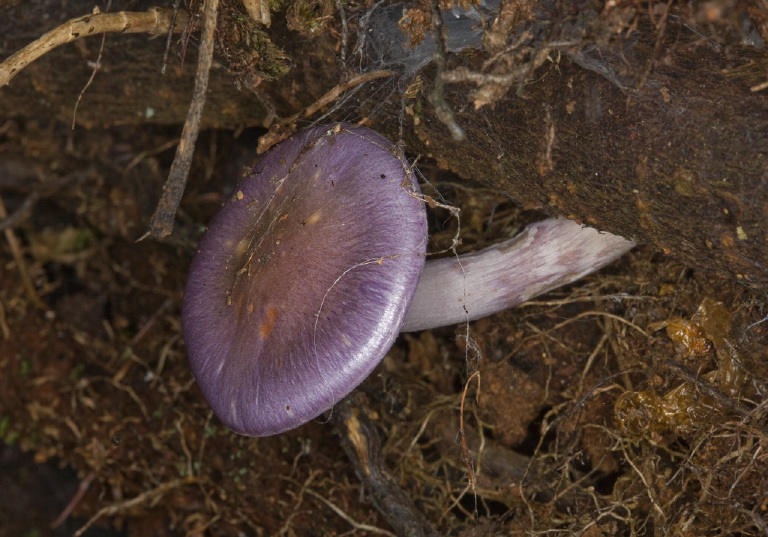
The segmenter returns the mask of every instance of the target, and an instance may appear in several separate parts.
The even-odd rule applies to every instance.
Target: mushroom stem
[[[552,218],[529,225],[518,235],[511,239],[476,252],[427,262],[400,332],[411,332],[471,321],[520,304],[536,296],[579,279],[607,265],[635,246],[635,242],[612,234],[585,227],[565,218]]]

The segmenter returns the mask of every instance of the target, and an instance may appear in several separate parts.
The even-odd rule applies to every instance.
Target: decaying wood
[[[390,91],[383,103],[381,89],[372,83],[368,102],[361,98],[356,113],[391,137],[403,136],[408,152],[430,156],[465,177],[491,184],[527,206],[567,215],[585,223],[653,245],[696,269],[723,273],[751,285],[768,285],[768,97],[764,88],[768,54],[758,46],[744,46],[732,40],[725,46],[670,18],[667,8],[648,12],[646,25],[634,25],[628,30],[634,41],[615,54],[620,64],[635,75],[626,81],[585,61],[569,42],[530,50],[530,70],[515,64],[521,39],[513,40],[503,20],[494,25],[488,52],[447,53],[443,96],[467,140],[455,141],[428,98],[436,84],[434,65],[422,69],[411,91]],[[339,34],[320,32],[310,40],[277,23],[285,15],[276,13],[270,31],[295,61],[293,69],[284,79],[260,84],[257,95],[229,87],[219,71],[213,73],[202,125],[236,128],[270,122],[273,112],[284,119],[304,109],[349,77],[334,57]],[[191,84],[163,80],[156,75],[158,60],[147,56],[127,69],[112,69],[90,92],[78,113],[80,122],[183,121],[190,92],[167,91]],[[34,70],[42,58],[0,91],[0,115],[18,115],[21,111],[65,119],[71,116],[71,103],[84,81],[59,83],[52,72],[60,63],[70,77],[76,52],[64,46],[52,62]],[[105,50],[105,63],[118,61],[125,52],[144,50],[140,41]],[[745,12],[765,31],[764,7],[749,2]],[[591,50],[615,53],[605,39]],[[730,13],[731,4],[718,3],[722,9],[705,13]],[[354,120],[348,107],[336,119]],[[507,10],[509,20],[523,20]],[[404,77],[402,87],[416,78]],[[91,70],[83,66],[83,80]]]
[[[380,440],[375,427],[365,414],[364,395],[353,395],[338,404],[331,416],[341,444],[353,465],[358,476],[377,509],[399,537],[437,537],[437,533],[387,468],[381,451]]]
[[[161,74],[165,65],[166,40],[162,36],[137,33],[112,32],[107,35],[99,76],[84,97],[78,111],[78,125],[82,127],[144,123],[163,124],[181,124],[185,120],[194,88],[199,34],[192,36],[179,45],[173,39],[165,73]],[[48,118],[71,123],[74,104],[92,72],[101,42],[99,38],[85,38],[50,50],[21,71],[10,84],[0,87],[0,117],[27,117]],[[83,13],[90,13],[94,4],[85,0],[74,0],[57,6],[53,10],[43,2],[34,1],[17,3],[7,6],[0,2],[0,62],[28,46],[47,32],[55,31],[59,27],[67,35],[68,21],[81,19]],[[214,72],[210,81],[201,123],[202,128],[260,125],[269,112],[265,99],[250,92],[240,91],[235,84],[235,77],[221,64],[214,64]],[[132,11],[142,15],[159,4],[151,0],[112,0],[111,12]],[[281,114],[286,112],[285,98],[277,98],[274,102]],[[301,102],[308,104],[314,95],[309,95]],[[179,53],[180,46],[184,53],[183,61]],[[182,25],[177,17],[175,27]],[[326,83],[324,90],[332,86]]]
[[[754,79],[744,72],[755,60],[754,51],[744,49],[742,58],[725,57],[709,47],[680,50],[664,65],[660,65],[641,88],[623,88],[599,74],[566,60],[540,69],[540,81],[525,86],[520,97],[508,97],[478,111],[469,106],[470,82],[459,84],[445,95],[468,139],[457,143],[422,96],[409,104],[408,110],[421,109],[426,113],[409,115],[413,129],[405,129],[410,150],[435,157],[439,164],[469,178],[491,184],[527,206],[567,215],[592,226],[651,244],[695,269],[729,274],[744,283],[768,286],[768,95],[751,91]]]
[[[96,7],[90,15],[75,18],[47,33],[3,61],[0,65],[0,87],[7,85],[22,69],[54,48],[81,38],[110,32],[129,33],[146,33],[150,35],[164,35],[173,27],[173,32],[180,32],[186,25],[190,15],[185,11],[181,11],[174,17],[173,10],[156,7],[144,12],[101,13]]]

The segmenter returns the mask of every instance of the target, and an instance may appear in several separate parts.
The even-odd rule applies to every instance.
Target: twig
[[[312,481],[321,473],[318,471],[312,471],[302,485],[297,495],[298,497],[290,514],[286,518],[281,528],[278,533],[279,536],[289,535],[293,533],[292,528],[293,519],[300,513],[300,508],[304,499],[304,495]]]
[[[460,405],[460,414],[459,431],[462,453],[462,457],[466,466],[468,481],[468,485],[471,490],[475,491],[475,476],[471,456],[467,447],[464,423],[464,412],[465,400],[469,385],[473,378],[477,377],[478,387],[479,388],[481,379],[480,375],[480,371],[476,371],[470,375],[465,384],[462,394]]]
[[[453,111],[445,100],[444,95],[444,87],[445,83],[443,76],[446,67],[445,56],[447,48],[443,31],[443,22],[442,15],[439,4],[439,0],[432,0],[432,10],[434,29],[434,38],[436,46],[436,51],[433,56],[437,69],[433,89],[428,99],[434,108],[435,114],[440,121],[447,126],[453,139],[457,141],[462,141],[466,139],[466,135],[463,129],[456,121],[455,115]]]
[[[6,316],[6,310],[1,300],[0,302],[0,332],[3,336],[3,340],[8,341],[10,340],[11,334],[10,330],[7,323]]]
[[[161,239],[171,234],[175,217],[185,186],[197,138],[208,85],[209,73],[212,63],[218,4],[218,0],[206,0],[204,8],[204,19],[193,96],[174,160],[160,200],[150,222],[150,230],[138,240],[150,237]]]
[[[81,481],[77,491],[68,504],[54,521],[49,525],[50,529],[56,529],[66,520],[88,490],[95,477],[95,473],[91,472]]]
[[[6,217],[5,213],[0,214],[0,231],[2,231],[16,227],[25,216],[29,213],[36,202],[39,199],[40,195],[39,191],[35,190],[29,194],[18,208],[11,215]]]
[[[119,502],[101,509],[92,517],[79,529],[74,533],[74,537],[80,537],[97,521],[101,518],[119,513],[148,502],[178,487],[190,484],[197,483],[199,479],[192,477],[177,479],[160,485],[133,498],[125,501]]]
[[[340,49],[340,62],[343,67],[347,66],[346,65],[346,53],[348,42],[348,26],[345,12],[344,7],[342,0],[335,0],[336,6],[339,12],[339,16],[342,24],[342,29]]]
[[[178,144],[180,139],[174,138],[158,146],[142,151],[135,156],[123,170],[123,174],[126,174],[135,167],[143,160],[150,156],[156,155],[172,148]]]
[[[370,81],[390,76],[396,73],[391,70],[379,70],[355,75],[346,82],[338,85],[324,95],[314,103],[302,111],[289,117],[277,123],[270,128],[269,132],[260,138],[257,147],[257,153],[261,154],[275,144],[291,136],[296,131],[296,122],[301,119],[304,119],[312,115],[322,108],[340,97],[342,93],[352,88]]]
[[[354,467],[358,477],[377,509],[397,535],[407,535],[413,537],[437,537],[437,533],[387,468],[381,452],[380,441],[376,428],[365,415],[365,400],[361,394],[352,394],[335,407],[331,418],[342,445]]]
[[[651,337],[647,332],[632,322],[617,315],[602,311],[590,310],[569,318],[546,330],[524,338],[517,342],[514,353],[525,343],[532,339],[538,338],[542,336],[556,331],[571,323],[579,321],[584,318],[599,316],[610,318],[631,328],[643,335],[646,339]]]
[[[319,500],[331,509],[339,516],[350,524],[357,531],[364,531],[376,535],[383,535],[386,537],[396,537],[394,534],[386,530],[373,526],[367,524],[359,523],[352,518],[340,508],[313,490],[308,488],[305,492]]]
[[[276,477],[301,488],[298,493],[298,499],[289,518],[279,532],[279,535],[293,534],[290,522],[298,513],[298,509],[301,505],[305,494],[313,497],[323,503],[332,510],[340,517],[350,524],[357,531],[364,531],[376,535],[382,535],[386,537],[397,537],[396,535],[388,531],[378,527],[358,522],[339,507],[325,498],[323,495],[310,488],[311,483],[321,472],[313,470],[303,484],[290,477],[281,475]]]
[[[43,309],[48,308],[39,296],[30,276],[29,275],[19,242],[12,228],[7,226],[3,231],[6,240],[8,244],[17,267],[17,270],[29,297],[36,307]],[[4,222],[7,218],[7,214],[5,206],[0,196],[0,222]]]
[[[150,419],[148,411],[146,406],[134,389],[129,386],[123,384],[106,377],[102,378],[100,377],[96,377],[92,380],[103,380],[111,384],[115,388],[125,392],[136,403],[144,417],[145,421],[149,422]]]
[[[11,215],[6,215],[4,208],[0,210],[0,231],[17,227],[21,222],[31,211],[37,201],[42,198],[54,195],[71,182],[76,179],[80,179],[84,176],[79,172],[74,172],[63,177],[49,182],[44,182],[44,174],[41,170],[37,170],[40,182],[31,186],[32,190],[17,209]]]
[[[25,67],[51,50],[61,45],[80,38],[108,32],[135,33],[148,33],[152,35],[160,35],[165,33],[171,28],[175,31],[181,31],[186,24],[188,17],[186,12],[180,13],[175,25],[172,28],[173,10],[155,7],[143,12],[96,13],[72,19],[42,36],[38,39],[12,55],[0,64],[0,87],[7,85]]]
[[[91,75],[85,85],[80,92],[74,106],[71,128],[73,130],[75,129],[77,112],[80,103],[86,91],[92,83],[95,77],[97,72],[100,68],[106,41],[106,32],[102,36],[101,44],[99,50]],[[93,14],[100,14],[99,8],[94,6]],[[107,6],[106,12],[109,12],[111,5],[111,0],[109,0]]]
[[[165,74],[168,62],[168,57],[171,46],[173,32],[171,28],[175,28],[181,0],[175,0],[171,9],[172,11],[171,19],[169,28],[167,32],[166,45],[163,57],[161,70],[161,74],[164,75]]]
[[[264,26],[268,28],[271,26],[271,15],[268,0],[241,0],[243,6],[250,17],[255,21],[260,23]]]

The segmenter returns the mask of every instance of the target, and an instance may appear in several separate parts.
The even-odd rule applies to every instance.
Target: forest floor
[[[0,196],[8,214],[21,216],[0,238],[0,442],[0,537],[69,535],[88,522],[92,535],[161,536],[192,535],[387,535],[391,530],[369,499],[327,418],[274,437],[254,439],[232,434],[212,416],[187,365],[179,318],[185,272],[204,226],[234,188],[241,168],[249,164],[258,132],[203,132],[171,242],[135,241],[144,234],[173,157],[178,129],[146,126],[71,130],[67,125],[26,120],[0,121]],[[597,274],[517,308],[466,325],[404,335],[358,392],[359,410],[377,428],[384,465],[440,535],[744,535],[768,535],[768,295],[681,264],[643,245]],[[420,165],[428,190],[461,209],[459,221],[440,209],[430,210],[433,252],[447,248],[458,229],[464,252],[512,235],[535,217],[496,192],[446,174],[427,162]]]

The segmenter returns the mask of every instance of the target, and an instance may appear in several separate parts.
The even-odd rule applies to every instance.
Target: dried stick
[[[371,72],[363,73],[353,76],[346,82],[338,85],[324,95],[314,103],[302,111],[278,122],[270,128],[269,132],[260,138],[257,147],[257,153],[261,154],[275,144],[287,138],[295,132],[296,128],[296,121],[309,117],[325,106],[337,99],[346,91],[359,85],[374,80],[394,75],[395,73],[391,70],[380,70]]]
[[[269,28],[271,24],[271,17],[269,5],[269,0],[241,0],[241,1],[249,16],[255,21],[260,23],[266,27]]]
[[[162,65],[161,70],[161,74],[164,75],[168,64],[168,59],[169,53],[171,49],[172,40],[172,36],[173,32],[169,31],[168,30],[166,40],[166,45],[163,57]],[[171,9],[172,13],[171,15],[170,26],[175,27],[178,14],[179,14],[181,0],[175,0]]]
[[[29,214],[39,199],[48,196],[55,195],[60,189],[65,187],[72,181],[80,178],[80,174],[73,173],[49,183],[45,183],[35,187],[16,210],[11,215],[6,215],[4,207],[0,207],[0,232],[17,227]],[[2,200],[0,197],[0,206],[2,206]]]
[[[96,476],[96,473],[90,472],[80,483],[77,491],[68,504],[55,520],[49,525],[50,529],[56,529],[64,523],[74,509],[82,499]]]
[[[478,389],[479,389],[481,377],[480,376],[480,371],[476,371],[470,375],[465,384],[462,394],[460,405],[459,431],[462,454],[462,458],[465,464],[466,468],[469,488],[474,491],[476,484],[472,458],[467,446],[464,423],[464,414],[465,400],[470,382],[476,377],[477,379]]]
[[[89,79],[79,94],[74,107],[71,127],[73,131],[76,126],[77,111],[80,103],[86,91],[90,86],[95,78],[96,74],[101,67],[103,54],[106,41],[106,33],[103,33],[98,55],[96,59],[95,64]],[[108,1],[107,12],[111,6],[111,0]],[[95,8],[96,11],[99,8]]]
[[[204,7],[204,19],[193,96],[174,160],[160,200],[150,222],[150,230],[138,240],[150,237],[161,239],[171,234],[175,217],[185,186],[193,155],[207,92],[210,68],[212,64],[218,4],[218,0],[206,0]]]
[[[437,69],[433,89],[429,96],[429,100],[433,107],[436,116],[448,129],[453,139],[457,141],[465,141],[466,135],[461,126],[457,123],[455,115],[453,111],[445,100],[444,95],[444,90],[445,82],[442,77],[446,67],[446,62],[445,57],[447,49],[445,36],[443,32],[443,21],[442,14],[440,9],[439,0],[432,0],[432,14],[434,29],[434,38],[436,46],[436,50],[432,57]]]
[[[346,513],[339,507],[318,493],[313,490],[308,488],[305,492],[323,503],[336,513],[340,517],[353,526],[354,530],[367,532],[376,535],[383,535],[387,537],[396,537],[393,533],[371,525],[359,523]]]
[[[44,310],[48,308],[39,296],[30,276],[28,272],[20,244],[11,226],[2,230],[8,244],[17,267],[17,269],[23,285],[32,303],[37,307]],[[8,216],[6,210],[2,197],[0,197],[0,221],[6,221]]]
[[[150,503],[158,498],[175,489],[186,485],[198,483],[198,479],[191,476],[173,480],[169,482],[163,483],[156,487],[146,491],[131,499],[104,507],[88,520],[84,526],[83,526],[74,533],[74,537],[79,537],[85,533],[91,526],[101,518],[125,512],[135,507]]]
[[[40,197],[39,191],[35,190],[30,193],[15,212],[10,215],[6,215],[4,207],[2,205],[2,200],[0,200],[0,217],[0,231],[2,231],[16,227],[31,211],[34,205]]]
[[[154,7],[145,12],[132,12],[102,13],[96,8],[92,14],[72,19],[44,35],[9,57],[0,64],[0,87],[7,85],[22,69],[54,48],[80,38],[108,32],[135,33],[148,33],[152,35],[160,35],[168,32],[173,20],[173,10]],[[189,16],[187,12],[180,12],[172,31],[180,32],[185,26]]]
[[[344,400],[335,407],[331,416],[334,426],[343,447],[353,465],[366,493],[370,496],[376,508],[399,537],[438,537],[436,531],[386,467],[383,455],[380,450],[380,440],[375,426],[370,421],[364,412],[365,402],[361,394],[353,394]]]

